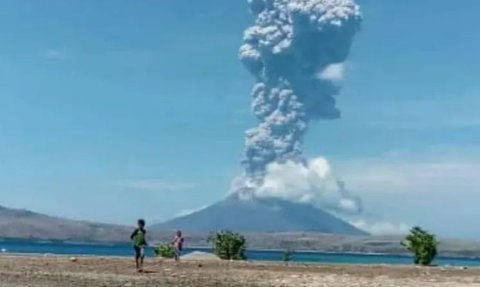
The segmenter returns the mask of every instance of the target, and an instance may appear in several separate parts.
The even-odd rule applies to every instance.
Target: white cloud
[[[419,225],[443,235],[453,237],[478,236],[478,231],[472,227],[472,219],[480,216],[477,203],[480,199],[480,150],[435,148],[424,151],[411,152],[399,151],[375,158],[353,159],[342,161],[336,161],[335,169],[348,184],[351,191],[362,199],[366,213],[354,218],[345,218],[356,225],[373,233],[387,233],[384,231],[404,230],[407,226]]]
[[[256,196],[261,197],[267,197],[280,198],[286,200],[303,203],[310,203],[319,207],[336,212],[350,214],[360,212],[362,208],[359,199],[350,195],[343,182],[339,181],[334,175],[327,160],[320,157],[311,160],[307,163],[303,163],[288,161],[282,164],[277,163],[273,163],[267,166],[267,174],[264,179],[263,184],[254,190]]]
[[[178,213],[175,217],[182,217],[193,214],[194,213],[198,212],[207,208],[208,206],[209,205],[205,205],[203,206],[198,208],[190,209],[183,210]]]
[[[179,182],[169,181],[161,179],[145,179],[141,180],[129,180],[117,182],[115,185],[123,188],[140,190],[159,191],[173,191],[186,190],[194,188],[195,186],[194,184],[186,182]]]
[[[404,223],[397,224],[386,221],[373,221],[359,220],[355,220],[350,222],[352,225],[373,235],[403,235],[407,234],[410,229],[410,226]]]
[[[345,72],[345,64],[343,63],[334,63],[336,64],[331,64],[317,74],[318,78],[325,80],[335,81],[339,81],[343,80]]]
[[[454,97],[445,97],[441,95],[437,95],[429,100],[395,100],[393,103],[391,99],[375,101],[375,105],[367,105],[363,102],[352,102],[350,106],[355,107],[347,113],[351,119],[350,123],[357,125],[361,125],[363,129],[367,126],[386,129],[419,130],[438,128],[445,128],[456,129],[478,127],[480,126],[480,115],[476,107],[480,104],[478,96],[479,92],[472,92],[466,95],[457,95]],[[374,117],[369,115],[375,115]]]
[[[475,157],[475,154],[470,156],[463,156],[454,158],[442,156],[430,158],[420,158],[414,159],[409,156],[404,158],[392,157],[365,159],[355,159],[339,164],[338,167],[342,176],[354,190],[369,192],[376,192],[384,194],[395,193],[399,193],[403,194],[425,192],[434,192],[439,193],[443,191],[462,190],[462,192],[473,192],[477,193],[480,188],[480,157]]]
[[[471,222],[480,215],[477,203],[480,199],[480,150],[454,147],[434,147],[426,150],[410,152],[404,150],[390,152],[376,158],[353,158],[335,161],[335,171],[349,186],[347,194],[342,193],[341,183],[337,179],[327,161],[321,158],[303,164],[292,162],[269,165],[263,186],[246,185],[247,190],[253,190],[254,195],[262,197],[274,197],[297,202],[307,202],[327,210],[359,227],[373,234],[404,234],[412,225],[419,225],[443,235],[457,237],[478,235],[478,231],[471,227]],[[356,209],[359,197],[364,212],[353,214],[347,211]]]
[[[46,59],[51,60],[62,60],[67,58],[67,54],[63,51],[56,49],[47,49],[47,50],[43,52],[42,56]]]

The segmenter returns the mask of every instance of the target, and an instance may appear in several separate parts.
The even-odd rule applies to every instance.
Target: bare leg
[[[145,251],[143,247],[141,248],[140,248],[138,256],[139,260],[139,269],[138,267],[139,272],[143,272],[143,266],[145,255]]]
[[[142,250],[137,247],[135,247],[135,258],[136,268],[138,272],[140,272],[142,271],[143,255]]]
[[[177,260],[177,263],[180,259],[180,252],[177,248],[175,251],[175,255],[174,256],[176,262]]]

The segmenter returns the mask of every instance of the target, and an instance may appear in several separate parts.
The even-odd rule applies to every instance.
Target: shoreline
[[[288,262],[280,261],[282,260],[256,259],[247,259],[245,260],[222,260],[222,262],[226,262],[238,264],[262,264],[273,265],[308,266],[366,266],[373,267],[377,266],[390,267],[423,268],[449,268],[456,269],[461,268],[476,269],[480,270],[480,263],[471,265],[467,264],[456,265],[454,264],[434,264],[427,266],[414,265],[413,263],[401,263],[373,262],[369,263],[365,262],[356,262],[312,261],[293,260]],[[53,258],[71,260],[73,257],[75,260],[84,259],[115,260],[122,260],[131,261],[133,255],[110,255],[84,254],[51,253],[34,253],[28,252],[24,253],[20,252],[0,252],[0,258],[22,258],[55,259]],[[155,256],[146,256],[146,260],[161,261],[172,261],[172,260]],[[181,255],[184,256],[196,251],[195,249]],[[445,257],[437,257],[437,259],[449,259]],[[195,261],[195,259],[188,258],[187,261]],[[362,255],[366,257],[370,255]],[[334,253],[330,255],[337,255]],[[209,250],[207,253],[211,253]],[[470,259],[466,259],[468,262]]]
[[[388,256],[409,256],[410,254],[399,243],[402,238],[393,236],[371,236],[365,237],[324,234],[303,232],[304,233],[245,233],[250,251],[267,252],[281,252],[288,248],[295,252],[308,253],[340,254],[355,255]],[[67,239],[58,239],[45,237],[37,238],[20,238],[4,237],[0,239],[0,250],[2,247],[2,243],[7,245],[14,244],[27,245],[31,243],[36,244],[43,244],[107,246],[124,246],[129,244],[129,241],[123,240],[87,240],[75,238]],[[450,258],[472,260],[480,259],[480,241],[453,239],[443,239],[440,247],[438,256],[445,258]],[[205,233],[189,233],[188,240],[189,245],[193,248],[204,250],[209,249],[210,245],[205,240]],[[170,241],[170,233],[160,231],[151,234],[150,242],[158,244]],[[7,246],[4,247],[11,249]]]
[[[376,257],[386,257],[413,258],[409,253],[388,253],[366,252],[331,251],[313,250],[292,250],[292,255],[299,254],[305,254],[349,256]],[[8,249],[4,252],[0,252],[0,256],[5,255],[10,255],[14,254],[18,256],[30,255],[35,256],[49,255],[64,256],[81,256],[86,257],[86,256],[122,258],[130,256],[131,255],[110,255],[88,254],[71,253],[71,254],[64,253],[42,252],[10,252]],[[94,246],[128,246],[130,243],[119,243],[89,242],[85,243],[81,242],[65,242],[43,241],[29,241],[27,240],[23,243],[46,244],[79,245]],[[459,256],[439,255],[436,259],[450,260],[480,261],[480,257],[475,256],[471,257],[467,256]],[[247,249],[247,252],[253,252],[280,253],[286,251],[283,249],[268,249],[257,248],[253,249]],[[203,246],[191,246],[184,249],[191,251],[199,251],[212,252],[212,248]],[[152,249],[156,246],[148,246],[147,249]],[[264,260],[253,260],[256,261],[266,261]],[[295,261],[299,263],[303,261]],[[399,264],[391,264],[395,266]]]

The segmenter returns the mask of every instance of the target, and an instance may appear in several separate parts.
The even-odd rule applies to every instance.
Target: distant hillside
[[[333,252],[377,253],[392,254],[408,254],[407,250],[401,246],[402,236],[352,236],[325,234],[310,232],[291,232],[263,233],[251,233],[245,232],[248,248],[255,249],[272,249],[283,250],[287,248],[299,251],[303,250]],[[439,253],[442,256],[471,257],[480,257],[480,241],[467,240],[445,239],[440,238]],[[208,233],[198,233],[186,232],[186,238],[187,246],[207,246],[210,244],[206,240]]]
[[[367,233],[328,213],[309,204],[302,204],[276,199],[265,199],[241,200],[234,196],[232,196],[207,208],[186,216],[180,217],[164,223],[152,226],[152,229],[161,230],[166,230],[179,229],[191,231],[213,231],[222,229],[226,229],[244,232],[315,232],[332,234],[355,235],[367,235]]]
[[[132,227],[87,222],[64,219],[57,217],[45,215],[25,210],[11,209],[0,207],[0,238],[50,240],[57,240],[83,242],[128,242]],[[402,238],[398,236],[357,236],[324,234],[316,232],[242,232],[247,238],[248,248],[257,249],[280,249],[291,248],[295,250],[314,250],[336,252],[347,252],[406,253],[405,249],[399,244]],[[441,255],[456,256],[480,257],[480,242],[461,240],[442,240],[439,249]],[[166,225],[164,231],[154,231],[149,227],[148,237],[151,244],[156,244],[160,242],[169,242],[172,237],[173,231],[180,227],[172,223],[171,227]],[[208,246],[209,244],[206,240],[210,230],[201,232],[185,232],[186,246]],[[260,217],[257,221],[267,224]],[[236,217],[241,222],[241,218]]]
[[[10,209],[0,206],[0,238],[24,238],[47,239],[81,241],[126,241],[131,231],[129,227],[106,224],[101,224],[82,221],[69,220],[57,217],[44,215],[26,210]]]

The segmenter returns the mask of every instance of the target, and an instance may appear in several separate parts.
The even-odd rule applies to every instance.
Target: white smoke
[[[183,210],[176,214],[174,218],[180,217],[184,217],[201,211],[207,208],[208,206],[209,205],[205,205],[197,208]]]
[[[350,222],[352,225],[373,235],[403,235],[407,234],[411,227],[404,223],[394,223],[386,221],[373,221],[359,220],[355,220]]]
[[[330,209],[351,213],[361,211],[361,206],[358,200],[350,196],[342,183],[335,179],[327,161],[322,158],[309,161],[302,157],[302,142],[310,121],[320,119],[334,119],[340,117],[340,112],[336,107],[335,97],[339,92],[338,81],[343,78],[344,66],[354,36],[358,30],[361,20],[359,8],[352,0],[247,0],[256,22],[244,32],[244,42],[239,51],[240,60],[256,79],[252,92],[252,109],[259,122],[258,126],[246,132],[245,147],[243,162],[246,174],[234,181],[233,191],[242,197],[276,197],[301,202],[307,202]]]
[[[344,184],[336,179],[327,160],[321,157],[312,160],[305,164],[288,161],[282,164],[276,163],[272,163],[267,166],[267,172],[262,184],[255,189],[255,194],[257,197],[276,198],[302,203],[308,203],[335,212],[354,214],[360,212],[362,208],[360,201],[356,198],[350,195]]]
[[[323,80],[327,80],[337,82],[343,80],[345,71],[345,65],[342,63],[335,63],[337,64],[332,64],[328,66],[317,74],[318,77]]]

